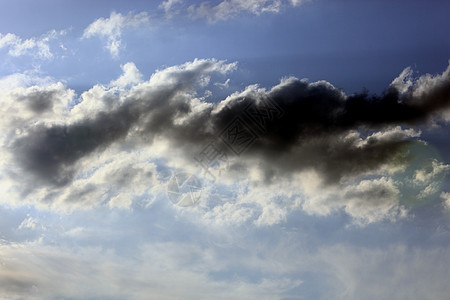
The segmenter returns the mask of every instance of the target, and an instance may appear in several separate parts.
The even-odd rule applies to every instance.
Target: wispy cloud
[[[174,12],[174,7],[178,4],[180,4],[184,2],[184,0],[165,0],[167,1],[163,1],[159,6],[159,8],[163,9],[167,17],[172,17],[172,16]]]
[[[45,244],[39,241],[0,245],[1,264],[0,273],[0,296],[13,299],[72,298],[86,298],[94,295],[100,298],[146,299],[150,298],[167,299],[181,298],[186,299],[251,299],[260,298],[281,299],[313,296],[323,299],[445,299],[449,292],[447,280],[449,273],[449,252],[445,246],[425,247],[409,247],[399,241],[387,247],[357,247],[345,243],[334,245],[323,245],[308,251],[301,241],[293,240],[294,233],[289,234],[282,232],[277,237],[270,240],[264,239],[255,244],[253,239],[231,238],[240,245],[212,245],[199,237],[197,242],[142,242],[137,246],[122,252],[115,248],[103,246],[68,247],[64,245]],[[196,237],[206,233],[195,232]],[[224,238],[219,232],[214,233]],[[211,237],[214,242],[221,242]]]
[[[124,30],[128,28],[136,27],[149,23],[149,16],[145,11],[137,14],[130,12],[126,15],[122,15],[121,13],[112,12],[109,18],[99,18],[92,23],[85,29],[82,38],[88,38],[97,36],[105,40],[106,47],[113,57],[118,57],[120,51],[123,47],[121,38]]]
[[[297,6],[309,0],[293,0],[289,1],[275,0],[253,0],[249,1],[241,0],[228,0],[220,1],[216,4],[212,4],[209,2],[205,1],[198,4],[191,4],[191,1],[177,0],[168,0],[161,3],[160,8],[164,9],[166,15],[170,17],[174,14],[179,13],[185,6],[190,17],[194,19],[200,18],[204,18],[211,22],[215,22],[232,18],[240,14],[247,13],[258,15],[265,13],[278,13],[285,6]]]

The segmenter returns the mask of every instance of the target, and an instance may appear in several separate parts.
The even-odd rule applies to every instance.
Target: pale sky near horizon
[[[450,58],[449,1],[360,1],[302,0],[130,1],[0,0],[0,299],[444,299],[449,296],[450,256]]]

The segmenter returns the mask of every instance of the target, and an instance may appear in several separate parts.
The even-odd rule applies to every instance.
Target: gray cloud
[[[336,183],[346,178],[376,171],[386,165],[398,165],[406,161],[407,147],[412,138],[420,136],[420,132],[410,129],[402,129],[400,125],[409,126],[429,120],[449,107],[450,67],[442,75],[422,77],[401,92],[393,83],[382,96],[371,96],[364,93],[349,96],[325,81],[311,83],[295,78],[288,78],[268,91],[253,86],[240,93],[235,93],[217,104],[207,103],[195,97],[196,86],[208,84],[212,72],[226,73],[236,66],[213,60],[198,60],[181,66],[172,67],[155,73],[149,81],[137,84],[108,107],[93,111],[91,116],[79,116],[73,120],[53,124],[41,123],[33,126],[10,143],[9,149],[23,172],[32,176],[34,184],[61,187],[71,183],[77,173],[78,165],[94,153],[101,153],[114,144],[141,138],[140,143],[150,143],[162,138],[184,153],[189,159],[210,141],[216,138],[236,116],[241,116],[246,123],[244,130],[259,133],[255,141],[239,158],[235,157],[230,167],[231,171],[239,166],[245,170],[250,162],[256,162],[264,172],[267,180],[304,170],[316,170],[326,182]],[[250,106],[254,113],[264,113],[269,100],[282,109],[282,116],[265,118],[265,128],[258,127],[258,123],[242,113]],[[104,101],[95,98],[91,101]]]
[[[132,129],[137,129],[149,139],[166,132],[183,130],[172,123],[180,115],[185,115],[191,112],[191,108],[187,98],[177,95],[192,90],[198,79],[208,73],[214,71],[221,71],[226,72],[228,68],[233,68],[234,64],[223,65],[225,63],[212,60],[193,61],[191,69],[179,70],[169,68],[161,78],[156,78],[141,90],[136,90],[134,94],[129,95],[126,102],[108,111],[98,111],[91,117],[84,117],[70,124],[39,124],[28,130],[26,134],[10,142],[10,149],[14,154],[18,163],[26,172],[30,172],[35,175],[35,181],[56,186],[63,186],[70,182],[76,171],[75,165],[82,158],[94,152],[103,150],[113,143],[126,137]],[[24,101],[35,104],[45,97],[42,92],[37,96],[27,94]],[[154,86],[150,83],[158,81]]]
[[[330,181],[337,181],[345,175],[358,174],[375,169],[382,164],[398,161],[400,157],[398,156],[409,142],[409,137],[419,136],[415,133],[398,130],[395,135],[371,135],[375,132],[394,126],[404,125],[409,126],[425,121],[441,110],[448,108],[450,104],[450,96],[449,69],[441,77],[436,79],[437,83],[431,84],[433,79],[410,88],[407,93],[401,94],[392,86],[381,96],[362,94],[347,96],[327,82],[310,83],[294,78],[288,78],[268,92],[254,90],[242,96],[229,100],[226,106],[213,116],[213,123],[216,129],[222,128],[249,105],[254,105],[258,111],[263,111],[264,102],[269,100],[278,104],[284,111],[284,115],[265,124],[265,132],[244,155],[250,157],[256,154],[264,158],[265,166],[281,172],[310,168],[318,169]],[[353,129],[368,133],[367,142],[361,143],[362,136],[350,134]],[[251,131],[258,132],[257,124],[249,121]],[[419,93],[425,84],[433,87]]]
[[[58,92],[59,91],[55,90],[45,91],[35,91],[25,96],[20,96],[16,99],[19,101],[24,101],[30,110],[34,113],[38,114],[53,110],[53,104],[58,101],[57,96],[58,98]]]

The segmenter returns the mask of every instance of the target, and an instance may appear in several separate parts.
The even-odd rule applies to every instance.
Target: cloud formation
[[[445,209],[450,211],[450,193],[444,192],[442,192],[440,196],[444,201],[443,205]]]
[[[450,290],[446,281],[449,274],[449,253],[445,246],[427,247],[409,247],[399,241],[386,248],[353,246],[345,243],[336,245],[323,245],[312,253],[289,235],[283,232],[271,241],[261,239],[255,247],[254,238],[244,242],[237,238],[238,245],[212,245],[205,242],[162,242],[142,243],[125,254],[107,246],[75,248],[65,246],[47,245],[38,241],[16,244],[0,244],[0,252],[2,256],[0,272],[0,296],[15,299],[36,299],[60,297],[69,298],[84,298],[89,297],[147,299],[151,297],[162,299],[172,299],[180,297],[184,299],[212,298],[219,299],[251,299],[258,298],[285,299],[311,295],[311,288],[320,299],[382,299],[386,298],[411,299],[444,299]],[[235,276],[221,278],[220,275],[229,273]],[[74,239],[82,240],[79,236]]]
[[[206,19],[210,22],[215,22],[229,19],[243,13],[250,13],[255,15],[259,15],[263,13],[279,13],[283,6],[297,6],[308,0],[293,0],[289,1],[273,0],[253,0],[249,1],[241,0],[233,0],[215,1],[219,3],[212,4],[206,1],[196,4],[184,3],[187,1],[179,0],[168,0],[161,3],[160,8],[164,9],[166,15],[170,17],[174,14],[180,11],[180,5],[187,6],[187,11],[190,17],[194,19],[202,18]]]
[[[286,78],[269,90],[253,85],[216,103],[206,102],[195,92],[208,86],[211,76],[227,74],[236,68],[236,64],[212,59],[202,59],[157,71],[146,82],[133,63],[122,65],[124,74],[107,85],[97,85],[76,98],[73,91],[58,83],[43,87],[35,87],[13,89],[3,95],[4,109],[9,112],[9,117],[3,120],[4,167],[8,166],[9,181],[6,190],[15,190],[13,182],[21,178],[21,198],[45,199],[46,203],[72,203],[94,205],[102,203],[112,206],[130,206],[133,198],[148,193],[148,183],[157,184],[161,178],[156,170],[155,160],[165,158],[169,166],[194,170],[196,161],[192,158],[213,140],[223,141],[223,135],[238,118],[244,132],[255,135],[252,143],[238,155],[227,149],[228,163],[216,167],[227,175],[221,178],[225,185],[233,183],[233,179],[247,177],[242,188],[249,184],[257,189],[244,194],[232,196],[240,199],[232,206],[239,211],[231,211],[223,205],[209,214],[228,220],[227,215],[238,216],[238,223],[254,218],[257,224],[271,224],[284,220],[287,210],[301,208],[309,213],[326,214],[341,209],[363,222],[371,222],[404,214],[399,202],[400,192],[396,182],[387,175],[401,169],[409,160],[409,146],[421,133],[410,126],[440,118],[450,105],[450,67],[437,76],[425,75],[409,84],[404,71],[382,95],[355,94],[347,95],[326,81],[310,82],[292,77]],[[129,198],[120,196],[128,193],[125,177],[142,188]],[[110,160],[123,161],[120,168],[106,171]],[[417,175],[424,180],[427,187],[434,176],[418,171]],[[280,191],[284,191],[287,201],[275,202]],[[107,186],[107,178],[114,178],[117,173],[117,184]],[[136,151],[140,154],[133,168],[133,156]],[[447,166],[436,164],[436,169],[448,170]],[[299,182],[304,186],[300,188],[292,182]],[[274,110],[268,103],[275,104],[278,110]],[[398,87],[403,81],[408,87]],[[12,104],[21,103],[21,108]]]
[[[99,18],[89,25],[84,31],[82,38],[88,38],[96,36],[106,40],[106,47],[113,57],[118,57],[120,51],[123,47],[121,38],[124,30],[128,28],[136,27],[143,25],[148,24],[149,20],[149,16],[145,11],[137,14],[130,12],[126,15],[122,15],[121,13],[112,12],[109,18]]]
[[[4,48],[8,48],[8,54],[15,57],[25,55],[30,55],[38,58],[45,59],[49,59],[53,58],[54,54],[50,51],[50,42],[57,39],[61,36],[66,34],[65,30],[58,31],[52,30],[39,37],[34,37],[23,40],[22,38],[16,35],[11,33],[3,34],[0,33],[0,49]]]

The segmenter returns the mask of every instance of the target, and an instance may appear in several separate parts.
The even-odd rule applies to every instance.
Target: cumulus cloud
[[[313,214],[325,214],[342,209],[363,223],[372,222],[404,215],[404,211],[399,202],[400,193],[396,180],[390,179],[389,174],[397,171],[408,162],[408,146],[422,134],[411,126],[440,116],[449,106],[449,67],[442,75],[424,75],[405,88],[393,84],[380,96],[364,94],[347,95],[326,81],[310,82],[292,77],[286,78],[269,90],[253,85],[217,103],[205,102],[195,91],[206,88],[215,74],[224,75],[236,69],[236,63],[203,59],[156,71],[146,82],[133,63],[122,65],[124,74],[106,85],[97,85],[76,98],[73,91],[58,83],[43,88],[35,86],[7,91],[2,98],[9,116],[3,120],[3,166],[9,175],[3,186],[6,191],[19,193],[21,199],[32,199],[37,203],[52,203],[56,205],[129,207],[137,199],[149,194],[150,187],[161,182],[156,161],[165,158],[167,167],[195,170],[195,156],[213,141],[228,158],[226,163],[210,167],[226,174],[219,179],[229,188],[234,189],[238,180],[248,178],[240,188],[247,192],[230,195],[238,200],[227,206],[222,204],[204,217],[242,223],[250,220],[258,225],[274,224],[285,220],[288,211],[300,208]],[[434,169],[428,172],[417,170],[416,179],[429,186],[434,177],[430,174],[449,168],[436,162]],[[137,187],[133,193],[130,184],[121,179],[111,186],[106,178],[127,178]],[[292,182],[303,182],[303,188],[298,188]],[[428,193],[439,192],[430,185]],[[317,181],[311,182],[311,174],[315,174]],[[118,161],[115,168],[110,161]],[[20,177],[21,187],[16,184]],[[141,153],[138,159],[134,153]]]
[[[72,166],[80,159],[96,150],[107,147],[115,141],[125,138],[133,128],[150,137],[161,134],[165,131],[175,130],[177,134],[181,134],[178,128],[171,128],[176,117],[187,113],[191,111],[188,94],[195,86],[197,80],[212,72],[226,72],[233,68],[234,64],[227,64],[211,60],[198,60],[181,66],[169,68],[153,75],[149,81],[133,88],[123,101],[117,101],[108,106],[108,111],[96,111],[91,109],[91,117],[85,117],[70,124],[56,125],[49,126],[37,123],[25,136],[16,140],[12,148],[21,153],[23,167],[27,170],[31,170],[42,179],[54,184],[65,184],[73,174]],[[115,94],[109,98],[105,92],[105,99],[99,99],[93,98],[92,101],[115,101]],[[83,106],[83,101],[72,109],[76,114],[78,105]],[[36,103],[32,98],[29,103]]]
[[[136,137],[151,138],[151,132],[145,129],[146,123],[154,120],[150,112],[162,110],[162,114],[173,109],[174,115],[186,108],[185,101],[200,77],[204,79],[213,72],[226,73],[235,68],[235,63],[227,64],[223,61],[207,60],[197,60],[190,63],[165,69],[154,74],[149,81],[141,82],[141,76],[132,62],[123,66],[124,74],[107,85],[97,85],[81,95],[79,99],[74,99],[74,91],[66,88],[62,83],[55,83],[44,87],[36,86],[15,88],[2,93],[3,112],[5,116],[2,120],[2,149],[10,149],[2,158],[4,174],[9,174],[8,179],[2,182],[2,192],[19,194],[18,198],[22,198],[34,191],[28,198],[53,204],[57,207],[66,204],[74,206],[94,206],[102,203],[114,207],[125,207],[133,202],[131,199],[140,197],[156,183],[155,165],[149,161],[156,159],[158,153],[141,147],[132,146]],[[22,153],[17,156],[18,161],[24,159],[19,165],[11,166],[8,161],[14,149]],[[29,182],[19,189],[12,181]],[[111,161],[117,166],[126,161],[119,169],[113,169]],[[116,184],[111,184],[110,178],[119,178]],[[179,97],[178,101],[169,104],[173,97]],[[22,172],[35,175],[22,177]],[[138,161],[142,161],[142,167],[138,167]],[[129,192],[125,191],[125,185],[129,186]],[[134,87],[126,91],[130,84]],[[112,168],[109,173],[103,173]]]
[[[1,110],[2,114],[2,118],[0,122],[3,128],[9,128],[9,130],[14,130],[17,135],[27,129],[30,123],[38,124],[47,123],[51,123],[63,120],[75,95],[74,91],[66,88],[61,82],[53,83],[49,81],[42,85],[35,85],[28,87],[18,87],[3,91],[0,95],[2,106]],[[8,142],[2,138],[2,142]],[[7,135],[6,131],[2,132]]]
[[[115,86],[119,88],[125,88],[142,82],[142,75],[134,63],[129,62],[121,66],[123,73],[119,78],[110,82],[110,86]]]
[[[0,33],[0,49],[4,48],[8,48],[8,54],[16,57],[24,55],[28,55],[39,58],[44,59],[50,59],[54,57],[54,53],[50,49],[50,42],[57,39],[62,36],[66,34],[65,30],[58,31],[52,30],[39,37],[34,37],[26,39],[25,40],[20,37],[16,35],[11,33],[3,34]]]
[[[303,0],[293,0],[289,1],[275,0],[253,0],[249,1],[239,0],[232,0],[216,1],[216,3],[211,4],[211,2],[205,1],[198,4],[191,4],[188,2],[181,0],[168,0],[161,3],[160,8],[164,9],[167,16],[171,17],[172,15],[180,12],[180,5],[187,6],[187,11],[191,18],[197,19],[198,18],[204,18],[211,22],[215,22],[232,18],[243,13],[250,13],[255,15],[259,15],[263,13],[279,13],[283,6],[297,6],[307,1]]]
[[[301,184],[305,187],[306,193],[306,200],[301,204],[303,210],[310,214],[319,215],[329,215],[334,212],[341,210],[345,211],[348,215],[352,216],[357,224],[362,225],[383,220],[394,220],[400,217],[404,217],[406,212],[399,202],[399,197],[400,193],[395,181],[386,177],[382,177],[374,179],[367,179],[357,182],[336,185],[334,186],[322,186],[319,176],[312,174],[308,174],[309,176],[301,179]]]
[[[130,12],[126,15],[122,15],[121,13],[112,12],[109,18],[100,18],[93,22],[85,29],[82,38],[88,38],[97,36],[105,40],[106,44],[106,47],[113,57],[118,57],[120,51],[123,47],[121,38],[124,30],[131,27],[137,27],[143,25],[148,24],[149,20],[149,16],[145,11],[137,14]]]

